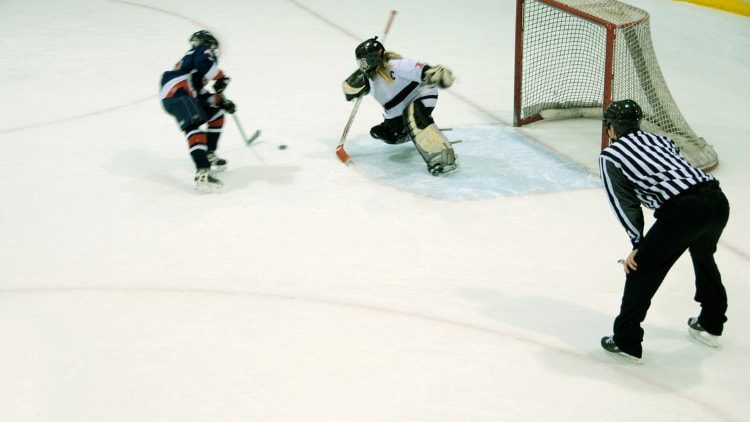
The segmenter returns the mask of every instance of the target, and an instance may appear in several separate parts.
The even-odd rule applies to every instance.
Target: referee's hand
[[[637,262],[635,261],[635,257],[639,249],[635,249],[631,251],[626,260],[622,260],[618,261],[623,264],[624,271],[627,275],[631,271],[636,271],[637,269]]]

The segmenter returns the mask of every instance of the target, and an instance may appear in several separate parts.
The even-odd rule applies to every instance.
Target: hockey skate
[[[208,152],[207,157],[210,163],[211,167],[211,171],[216,172],[223,172],[227,164],[226,160],[219,157],[213,152]]]
[[[371,128],[370,133],[371,137],[382,141],[387,144],[394,145],[405,143],[411,141],[411,136],[404,131],[394,132],[388,129],[384,124],[380,124]]]
[[[219,179],[212,175],[209,169],[199,169],[196,173],[194,180],[196,190],[203,192],[212,192],[217,190],[221,188],[223,184]]]
[[[720,336],[713,335],[707,332],[700,324],[697,317],[690,317],[687,322],[688,326],[688,331],[691,336],[700,342],[709,346],[713,348],[718,348],[719,344],[718,340]]]
[[[431,175],[436,176],[447,175],[455,173],[459,171],[458,163],[454,162],[453,164],[447,165],[441,164],[437,164],[428,167],[428,171],[429,171]]]
[[[606,351],[618,356],[622,357],[637,363],[641,361],[640,357],[627,353],[621,350],[614,341],[613,336],[606,336],[601,338],[601,345]]]
[[[429,173],[434,176],[438,176],[447,175],[458,172],[459,166],[452,149],[446,149],[439,153],[432,155],[427,161],[427,168]]]

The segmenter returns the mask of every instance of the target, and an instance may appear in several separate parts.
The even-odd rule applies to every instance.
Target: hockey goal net
[[[517,0],[514,105],[514,126],[520,126],[544,119],[580,117],[601,118],[604,109],[614,100],[633,99],[641,105],[644,115],[641,127],[645,130],[668,136],[678,144],[684,157],[695,166],[709,170],[718,164],[717,154],[703,138],[698,137],[685,120],[670,93],[659,67],[651,40],[648,12],[615,0]],[[601,148],[606,147],[609,142],[604,125],[602,129]]]

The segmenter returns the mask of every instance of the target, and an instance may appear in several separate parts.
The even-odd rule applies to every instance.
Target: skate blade
[[[246,141],[246,145],[249,146],[256,140],[258,139],[261,133],[261,131],[260,130],[256,130]]]
[[[691,327],[688,327],[688,331],[691,336],[696,340],[710,347],[715,348],[719,348],[718,336],[714,336],[704,331],[695,330]]]
[[[441,171],[440,172],[432,173],[432,175],[438,177],[451,175],[460,172],[460,167],[456,166],[453,166],[455,167],[445,169],[445,168]]]
[[[626,362],[638,364],[642,364],[643,363],[642,359],[632,355],[622,352],[612,352],[605,349],[605,352],[611,357],[612,361],[619,362]]]
[[[211,193],[219,191],[221,189],[222,185],[208,184],[196,184],[195,186],[195,190],[201,193]]]

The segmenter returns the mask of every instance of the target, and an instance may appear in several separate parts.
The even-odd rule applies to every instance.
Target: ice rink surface
[[[657,294],[645,323],[644,360],[638,365],[612,358],[598,346],[618,311],[624,278],[616,260],[627,255],[630,245],[599,188],[596,164],[601,126],[594,120],[543,121],[520,129],[512,127],[514,1],[472,0],[447,4],[424,0],[377,2],[323,0],[177,1],[5,0],[0,3],[0,116],[0,144],[5,152],[0,172],[0,413],[2,422],[148,421],[744,421],[750,416],[750,292],[747,274],[750,263],[747,121],[750,93],[750,19],[669,0],[630,0],[650,13],[655,50],[672,93],[692,128],[716,148],[721,161],[716,171],[733,210],[716,256],[729,294],[729,319],[718,351],[697,344],[686,334],[686,318],[697,314],[690,259],[680,259]],[[410,145],[389,147],[367,137],[369,128],[381,120],[381,108],[369,97],[362,102],[347,144],[354,165],[342,165],[333,153],[353,105],[344,100],[340,84],[354,69],[353,47],[382,31],[390,9],[399,11],[385,46],[403,55],[452,68],[458,81],[442,93],[434,117],[455,145],[463,171],[444,178],[431,178]],[[251,149],[244,146],[234,123],[228,118],[218,152],[229,161],[221,194],[202,195],[192,191],[193,166],[182,135],[157,99],[159,77],[183,55],[190,33],[206,28],[222,40],[221,66],[233,79],[227,91],[246,130],[262,129],[263,135]]]

